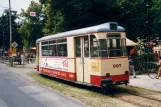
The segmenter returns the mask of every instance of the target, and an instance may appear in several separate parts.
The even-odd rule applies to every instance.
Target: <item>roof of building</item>
[[[133,41],[127,38],[126,39],[126,45],[129,46],[134,46],[138,44]]]

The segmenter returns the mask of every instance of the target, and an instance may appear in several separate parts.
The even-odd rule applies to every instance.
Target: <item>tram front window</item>
[[[98,45],[99,43],[98,48],[99,57],[116,57],[123,56],[127,56],[126,44],[126,40],[125,38],[121,39],[117,39],[113,38],[114,39],[109,39],[105,40],[107,39],[102,39],[98,40]]]
[[[94,35],[91,35],[90,40],[90,51],[91,57],[107,57],[108,56],[107,53],[107,44],[106,39],[102,39],[98,40],[96,38]]]
[[[123,56],[122,48],[121,39],[110,39],[109,38],[108,43],[109,57],[114,57]]]
[[[126,40],[125,38],[121,39],[122,38],[116,38],[112,36],[111,38],[105,39],[98,39],[100,40],[96,39],[96,37],[92,35],[91,34],[90,41],[90,53],[91,57],[114,57],[125,56],[127,55],[126,44]]]
[[[123,56],[122,48],[121,43],[121,39],[106,39],[108,40],[104,39],[100,39],[99,41],[98,39],[98,51],[99,57],[114,57]]]

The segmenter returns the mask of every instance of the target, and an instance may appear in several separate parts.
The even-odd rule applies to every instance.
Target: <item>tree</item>
[[[151,12],[149,10],[151,9],[152,5],[151,0],[126,0],[123,4],[121,9],[121,13],[122,13],[120,17],[121,17],[121,22],[124,26],[127,32],[127,36],[132,39],[134,40],[138,37],[141,37],[145,39],[147,37],[153,34],[153,29],[152,31],[153,25],[153,17],[151,16]]]
[[[45,0],[47,1],[41,3],[44,3],[45,9],[44,7],[45,19],[45,25],[43,29],[43,33],[44,31],[45,35],[50,34],[57,33],[63,31],[64,31],[63,28],[64,16],[61,10],[59,10],[53,7],[54,5],[55,7],[58,2],[59,4],[59,1],[51,0]]]
[[[45,26],[44,30],[45,34],[56,33],[65,31],[72,30],[84,27],[86,27],[94,25],[111,21],[117,21],[117,17],[114,17],[119,13],[120,15],[120,8],[124,0],[117,1],[117,0],[75,0],[47,0],[44,2],[44,10],[46,17]]]
[[[9,11],[7,10],[5,10],[0,18],[0,39],[1,37],[0,42],[0,46],[1,48],[4,44],[6,50],[9,49],[10,45],[10,35],[9,20]],[[15,12],[13,10],[11,16],[12,22],[11,20],[12,24],[12,39],[13,43],[14,41],[18,43],[19,44],[18,48],[21,48],[22,44],[22,40],[17,30],[17,28],[21,27],[20,26],[20,24],[17,20],[19,19],[19,15]]]
[[[151,9],[151,13],[153,13],[152,16],[154,19],[153,23],[154,27],[154,35],[160,37],[161,39],[161,29],[160,31],[161,25],[161,10],[160,3],[161,5],[161,0],[153,0],[152,4],[153,2],[153,5]]]
[[[42,24],[44,24],[43,21],[44,20],[43,17],[44,17],[42,13],[42,8],[41,4],[37,3],[38,2],[31,1],[31,2],[27,10],[26,11],[22,9],[21,15],[22,19],[22,25],[18,30],[21,35],[23,44],[24,46],[29,48],[30,47],[35,46],[35,43],[37,39],[43,36],[42,30],[44,25]],[[30,12],[36,12],[36,16],[30,16]]]
[[[46,0],[40,0],[38,1],[42,4],[44,4]]]
[[[160,11],[156,10],[160,7],[158,7],[161,0],[108,0],[57,0],[40,0],[41,2],[44,6],[44,12],[46,17],[45,20],[45,26],[43,30],[45,34],[50,34],[55,33],[72,30],[90,26],[99,24],[113,21],[118,22],[118,24],[126,28],[127,35],[129,38],[134,40],[138,37],[146,38],[155,34],[161,32],[159,29],[156,30],[160,32],[156,32],[155,28],[155,24],[158,24],[157,28],[161,28],[159,23],[160,17],[156,15]],[[156,14],[155,18],[153,14],[155,10]],[[152,12],[151,7],[155,6]]]

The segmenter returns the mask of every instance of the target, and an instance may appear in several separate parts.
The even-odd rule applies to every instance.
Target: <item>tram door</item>
[[[38,72],[39,70],[39,62],[40,64],[39,60],[40,62],[39,53],[40,55],[39,48],[39,43],[37,43],[36,46],[36,67]]]
[[[90,65],[89,50],[89,42],[88,38],[89,40],[88,36],[84,36],[82,37],[77,37],[75,38],[76,54],[76,77],[78,82],[90,83]]]

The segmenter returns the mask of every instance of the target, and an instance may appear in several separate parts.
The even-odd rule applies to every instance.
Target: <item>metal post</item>
[[[11,16],[11,4],[10,0],[9,1],[9,18],[10,30],[10,48],[12,51],[12,44],[11,46],[12,42],[12,29]]]
[[[9,18],[10,30],[10,50],[12,50],[12,28],[11,15],[11,4],[10,0],[9,1]],[[10,63],[12,67],[13,65],[13,59],[12,54],[11,52]]]
[[[4,30],[3,32],[3,56],[5,56],[5,50],[4,39]]]

